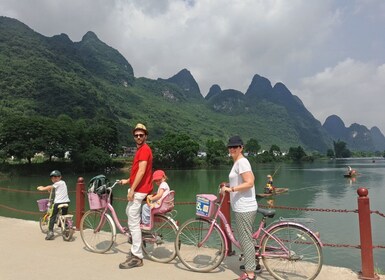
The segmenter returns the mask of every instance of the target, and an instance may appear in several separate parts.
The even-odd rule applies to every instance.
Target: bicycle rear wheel
[[[40,228],[43,234],[44,233],[48,233],[49,220],[49,216],[50,215],[46,214],[44,216],[40,218],[39,223]]]
[[[263,262],[266,268],[275,279],[303,279],[311,280],[316,278],[322,267],[323,255],[321,245],[315,237],[305,229],[299,226],[288,224],[284,224],[273,229],[266,235],[262,241],[261,252]],[[283,243],[282,247],[279,242]]]
[[[111,217],[107,214],[103,215],[101,211],[95,210],[89,210],[83,215],[80,225],[80,234],[83,241],[86,247],[91,251],[97,253],[103,253],[109,250],[112,246],[115,240],[116,235],[116,231],[115,226]]]
[[[175,245],[174,245],[176,237],[177,229],[176,225],[169,217],[162,215],[154,215],[153,229],[149,232],[143,232],[143,241],[142,248],[145,253],[151,260],[164,263],[170,262],[172,260],[176,257]]]
[[[206,241],[199,247],[199,243],[206,237],[209,232],[211,223],[206,220],[197,218],[195,219],[190,219],[183,224],[178,231],[175,244],[177,254],[181,262],[188,268],[197,272],[207,272],[212,270],[219,266],[225,257],[225,242],[222,234],[217,225],[214,226],[212,231]]]

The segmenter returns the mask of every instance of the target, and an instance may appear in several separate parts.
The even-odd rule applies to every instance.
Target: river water
[[[364,187],[369,191],[370,209],[385,213],[385,159],[374,158],[366,159],[333,160],[312,163],[296,164],[265,164],[253,165],[253,170],[256,177],[256,185],[257,193],[262,192],[266,179],[267,174],[274,174],[274,186],[289,188],[289,192],[276,196],[272,199],[261,198],[257,200],[261,206],[278,205],[276,218],[282,217],[293,218],[314,218],[314,222],[308,225],[320,233],[322,242],[329,245],[324,247],[324,263],[328,265],[347,267],[357,271],[361,269],[361,250],[350,247],[359,245],[360,239],[357,213],[350,212],[357,209],[357,188]],[[216,193],[218,184],[227,180],[230,167],[221,169],[199,170],[166,170],[169,180],[170,187],[176,191],[176,206],[177,214],[176,218],[180,223],[194,216],[195,210],[194,200],[197,193]],[[0,177],[0,216],[12,217],[38,221],[39,215],[36,200],[47,197],[46,193],[36,192],[36,186],[51,184],[48,177],[33,176],[29,177]],[[377,214],[371,214],[373,246],[385,246],[385,218]],[[87,183],[90,178],[99,174],[82,174],[70,175],[62,174],[69,188],[71,201],[70,210],[75,211],[75,188],[78,177],[83,177]],[[385,248],[374,249],[374,258],[375,268],[385,272]],[[126,219],[124,212],[126,202],[116,199],[114,205],[119,216],[122,220]],[[359,173],[355,180],[348,179],[343,177],[347,169],[348,164]],[[118,186],[114,194],[116,198],[124,198],[127,191],[127,186]],[[111,181],[128,177],[128,173],[116,173],[107,175]]]

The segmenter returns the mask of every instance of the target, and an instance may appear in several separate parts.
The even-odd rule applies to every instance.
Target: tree
[[[291,147],[289,148],[288,157],[289,158],[295,161],[299,161],[303,158],[307,156],[305,152],[301,146],[296,147],[298,148]]]
[[[248,140],[245,146],[245,149],[249,154],[250,155],[256,156],[261,147],[256,139],[252,138]]]
[[[281,150],[280,149],[277,145],[273,144],[270,148],[269,153],[275,157],[277,156],[281,156],[282,154]]]
[[[337,142],[333,141],[335,156],[338,158],[347,158],[351,156],[351,154],[350,150],[346,148],[346,143],[342,141],[338,140]]]
[[[106,151],[99,147],[93,146],[95,145],[91,145],[87,147],[87,149],[79,152],[75,150],[72,155],[73,160],[76,167],[83,170],[88,171],[92,171],[99,170],[104,167],[105,168],[111,166],[112,161],[110,157]]]
[[[46,119],[41,117],[27,117],[12,115],[4,118],[0,131],[0,148],[8,157],[13,156],[19,159],[26,159],[30,163],[33,156],[37,153],[42,151],[44,147],[44,141],[43,132],[45,128]]]
[[[118,146],[118,133],[117,126],[115,122],[111,120],[102,118],[92,122],[88,127],[86,131],[89,142],[93,144],[94,146],[99,147],[103,150],[109,154],[115,153]]]
[[[218,140],[208,139],[206,143],[207,155],[206,160],[209,165],[219,166],[224,160],[228,154],[227,148],[223,141],[222,140]]]
[[[326,156],[330,158],[334,158],[335,155],[333,150],[332,149],[328,149],[326,155]]]
[[[154,141],[153,145],[154,157],[154,163],[172,167],[190,167],[194,166],[194,161],[196,157],[199,150],[199,144],[191,139],[188,135],[184,134],[180,134],[168,133],[162,139],[158,141]]]
[[[60,158],[64,158],[66,151],[72,152],[77,146],[77,140],[75,134],[75,123],[69,116],[65,115],[60,115],[56,120],[48,119],[44,130],[42,135],[44,139],[43,149],[44,153],[48,155],[50,161],[53,156]]]

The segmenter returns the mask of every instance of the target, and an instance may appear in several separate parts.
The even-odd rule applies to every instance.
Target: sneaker
[[[239,280],[255,280],[256,278],[255,274],[253,278],[249,278],[248,274],[247,273],[243,273],[238,279]]]
[[[143,260],[134,255],[131,254],[130,256],[130,253],[125,262],[119,264],[119,268],[122,269],[128,269],[136,267],[140,267],[143,266]]]
[[[54,239],[54,235],[53,231],[49,231],[46,236],[45,239],[46,240],[53,240]]]

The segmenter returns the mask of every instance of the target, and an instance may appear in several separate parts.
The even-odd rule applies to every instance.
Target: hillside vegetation
[[[291,147],[303,146],[306,151],[318,151],[324,153],[332,147],[332,139],[322,126],[303,105],[299,98],[291,94],[284,84],[280,83],[273,86],[266,78],[256,75],[252,79],[250,86],[245,94],[231,89],[222,90],[219,85],[214,85],[205,99],[192,75],[186,68],[168,79],[158,79],[136,78],[132,66],[118,51],[102,42],[93,32],[87,32],[80,42],[73,42],[64,34],[48,37],[43,36],[17,20],[0,16],[0,128],[13,119],[19,117],[30,119],[41,117],[47,122],[60,124],[65,120],[72,125],[61,128],[69,130],[75,126],[77,130],[73,137],[89,137],[88,129],[92,129],[92,136],[96,137],[116,131],[119,147],[123,145],[133,145],[131,130],[138,121],[144,123],[149,129],[149,140],[157,141],[169,133],[185,134],[198,143],[201,150],[206,150],[205,143],[210,139],[227,141],[228,137],[235,134],[241,135],[245,141],[252,138],[257,139],[263,149],[268,149],[272,145],[278,145],[283,152]]]

